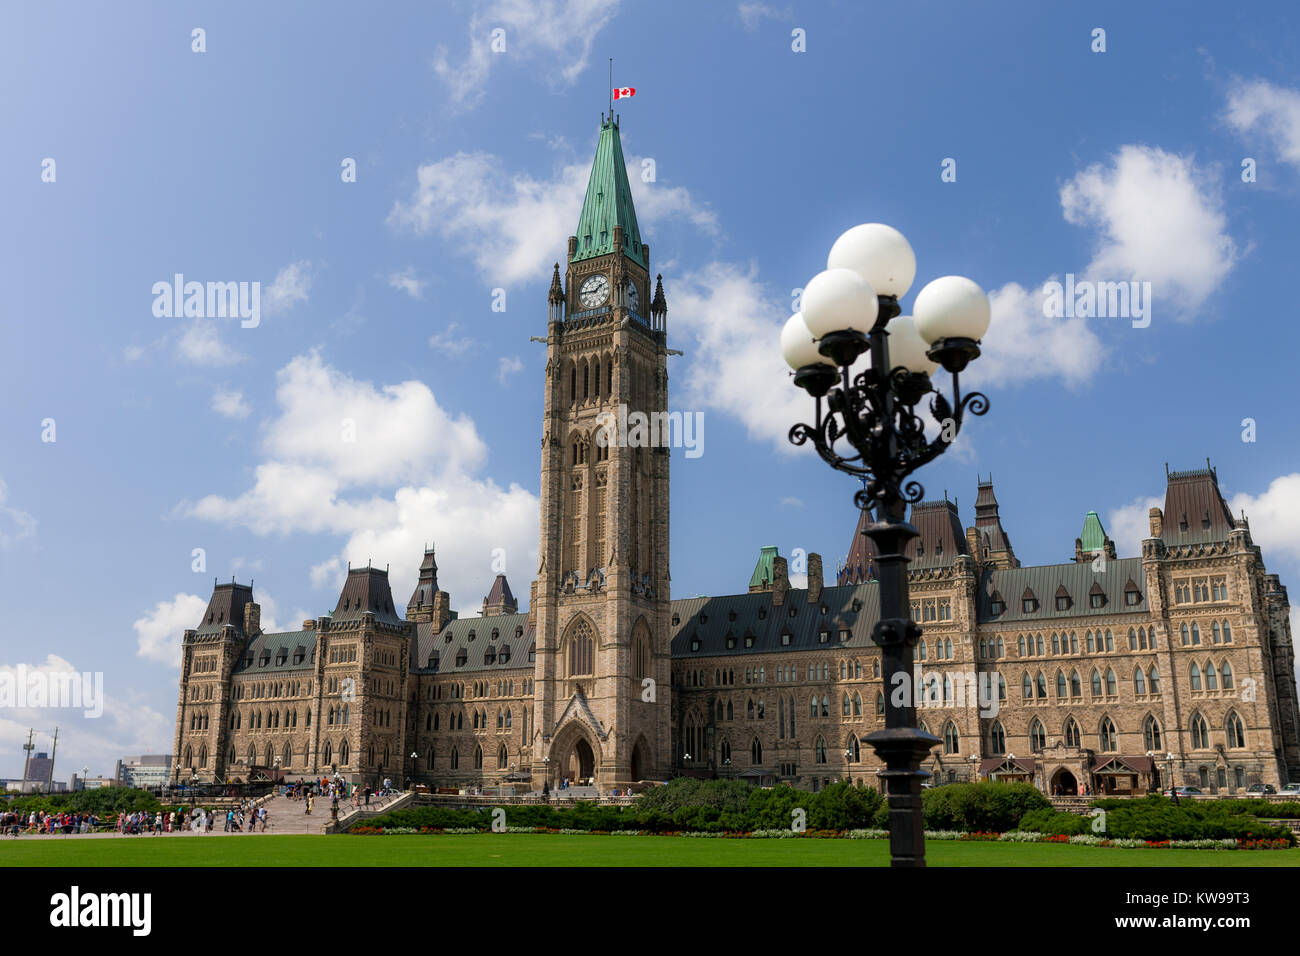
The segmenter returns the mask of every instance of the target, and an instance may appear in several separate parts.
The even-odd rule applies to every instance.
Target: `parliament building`
[[[310,778],[329,773],[369,784],[388,778],[440,787],[515,786],[523,792],[565,779],[609,790],[677,776],[728,777],[816,789],[841,778],[876,786],[879,763],[864,737],[883,726],[888,695],[914,693],[922,726],[941,740],[924,765],[937,783],[978,779],[1026,780],[1051,793],[1138,793],[1178,783],[1221,794],[1300,779],[1300,729],[1287,592],[1253,543],[1247,519],[1230,514],[1213,468],[1167,473],[1164,508],[1152,508],[1140,555],[1120,558],[1095,513],[1086,514],[1071,563],[1022,567],[1003,526],[991,479],[978,482],[973,526],[946,500],[915,504],[909,518],[920,534],[909,546],[912,614],[925,631],[916,649],[914,686],[881,674],[881,652],[871,639],[879,608],[870,541],[847,526],[848,552],[829,579],[818,554],[807,554],[794,574],[776,548],[763,548],[746,587],[731,595],[673,600],[669,592],[669,448],[651,443],[602,441],[602,423],[620,407],[653,415],[668,412],[666,298],[637,225],[616,118],[604,118],[581,216],[549,288],[541,456],[539,569],[523,613],[504,575],[491,582],[477,617],[459,617],[439,584],[435,553],[427,549],[404,613],[391,594],[387,570],[350,567],[334,610],[290,632],[265,633],[251,585],[217,584],[202,620],[184,634],[173,765],[175,782]]]

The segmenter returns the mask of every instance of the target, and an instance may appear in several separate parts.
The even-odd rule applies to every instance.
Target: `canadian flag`
[[[636,89],[631,87],[626,87],[622,88],[614,88],[612,92],[614,100],[634,96],[636,92]]]

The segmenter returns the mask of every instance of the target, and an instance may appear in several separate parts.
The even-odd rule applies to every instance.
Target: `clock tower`
[[[541,770],[554,788],[563,776],[575,782],[591,780],[604,789],[646,779],[665,779],[670,771],[669,448],[654,428],[628,428],[642,413],[652,423],[667,422],[666,305],[659,277],[651,288],[649,250],[639,231],[620,141],[618,118],[603,116],[597,149],[576,234],[570,237],[563,276],[557,262],[550,289],[541,463],[540,563],[533,605],[536,609],[535,712],[532,746],[534,781]]]

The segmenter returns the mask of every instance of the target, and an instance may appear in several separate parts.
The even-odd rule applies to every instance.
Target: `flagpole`
[[[609,59],[609,86],[608,90],[609,100],[609,117],[611,124],[613,121],[612,100],[613,96],[612,91],[612,56]]]

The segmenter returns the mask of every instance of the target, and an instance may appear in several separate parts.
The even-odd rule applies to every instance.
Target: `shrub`
[[[947,784],[923,792],[923,809],[926,828],[938,829],[1003,832],[1014,829],[1025,814],[1031,811],[1050,808],[1049,800],[1031,784],[1023,783],[980,782]]]

